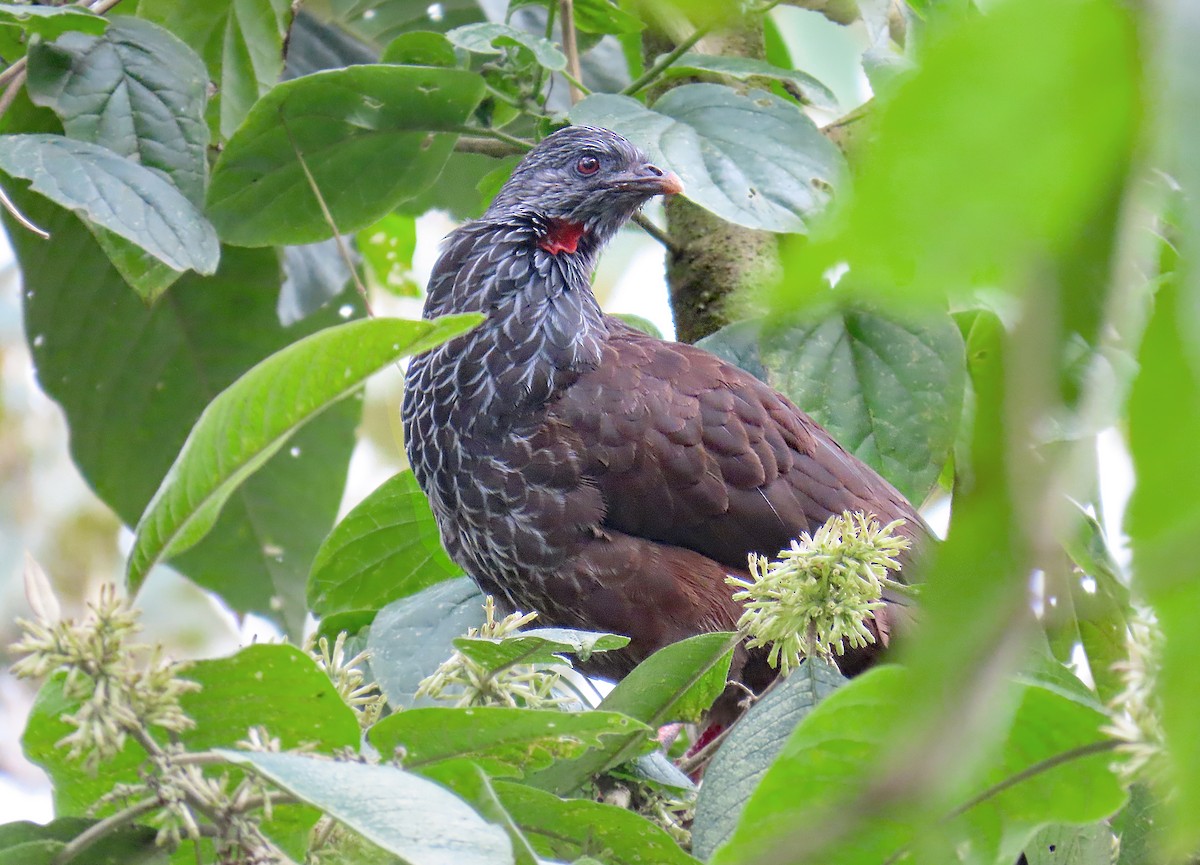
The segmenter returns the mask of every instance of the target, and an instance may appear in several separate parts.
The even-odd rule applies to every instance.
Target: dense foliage
[[[45,678],[23,739],[26,752],[54,780],[56,821],[0,825],[3,863],[258,861],[461,863],[1015,863],[1184,862],[1200,848],[1200,648],[1191,631],[1200,597],[1190,546],[1200,534],[1200,279],[1191,263],[1199,237],[1200,77],[1193,59],[1200,18],[1186,0],[1136,4],[1107,0],[934,0],[670,5],[666,2],[411,0],[96,0],[71,6],[0,4],[0,157],[8,226],[24,280],[24,321],[40,384],[66,414],[74,461],[95,491],[133,532],[125,585],[132,596],[165,562],[239,611],[273,618],[291,640],[178,667],[131,644],[135,614],[109,594],[82,621],[62,620],[36,564],[27,568],[33,612],[16,671]],[[778,233],[780,280],[737,306],[741,317],[703,343],[781,389],[915,501],[952,502],[949,529],[920,590],[921,627],[888,664],[848,682],[820,658],[808,659],[757,702],[718,747],[683,758],[687,734],[664,752],[658,728],[698,719],[724,687],[734,636],[703,635],[660,651],[602,699],[564,666],[625,640],[497,617],[442,550],[425,500],[408,472],[390,478],[335,525],[368,377],[473,326],[472,316],[422,322],[367,315],[370,297],[408,293],[415,217],[435,209],[475,217],[531,143],[566,121],[603,125],[629,136],[682,177],[691,203],[740,228]],[[800,13],[854,27],[875,98],[850,114],[783,38]],[[1102,530],[1100,437],[1115,428],[1131,453],[1137,480],[1125,523],[1133,558],[1111,553]],[[642,220],[649,230],[680,264],[671,229]],[[707,765],[700,787],[682,772]]]

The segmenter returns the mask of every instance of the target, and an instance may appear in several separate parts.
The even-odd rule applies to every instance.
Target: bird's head
[[[495,198],[485,217],[502,218],[515,215],[533,219],[543,232],[538,244],[550,253],[573,252],[586,237],[588,249],[599,249],[651,196],[682,192],[682,184],[676,174],[652,164],[644,153],[626,139],[604,128],[571,125],[548,136],[527,154]]]

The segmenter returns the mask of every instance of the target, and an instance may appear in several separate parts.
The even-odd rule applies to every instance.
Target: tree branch
[[[53,865],[66,865],[98,841],[118,829],[159,808],[161,804],[157,798],[150,798],[125,808],[94,824],[66,844],[53,859]]]

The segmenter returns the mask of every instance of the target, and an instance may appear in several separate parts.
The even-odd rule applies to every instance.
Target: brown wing
[[[583,375],[553,407],[552,413],[581,437],[585,474],[598,485],[606,504],[605,527],[630,535],[691,549],[732,568],[745,568],[748,552],[774,554],[804,531],[813,531],[833,513],[861,510],[875,514],[881,520],[906,519],[906,532],[918,540],[928,531],[910,504],[887,481],[836,443],[821,427],[765,383],[700,348],[657,340],[609,318],[612,332],[599,367]]]

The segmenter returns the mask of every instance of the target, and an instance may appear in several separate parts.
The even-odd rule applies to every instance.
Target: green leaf
[[[379,609],[397,599],[414,594],[427,587],[461,574],[461,569],[450,560],[442,547],[438,530],[427,500],[410,471],[404,471],[384,482],[345,517],[323,543],[314,561],[308,584],[308,600],[311,610],[318,616],[353,610]]]
[[[520,46],[529,50],[538,64],[553,71],[561,71],[566,68],[567,57],[547,39],[507,25],[495,23],[477,23],[463,26],[447,32],[446,38],[453,44],[473,53],[497,55],[502,54],[505,47]]]
[[[760,90],[744,95],[726,86],[711,84],[689,84],[670,90],[649,108],[631,97],[595,93],[571,108],[571,122],[608,127],[643,146],[653,159],[681,176],[686,198],[735,224],[774,231],[805,231],[809,220],[829,199],[828,190],[839,182],[844,169],[841,155],[795,104]]]
[[[617,313],[612,316],[642,332],[659,339],[663,339],[663,334],[653,322],[639,315],[627,313]]]
[[[460,799],[434,783],[391,766],[322,760],[293,754],[222,751],[229,761],[249,767],[294,795],[323,810],[384,849],[403,858],[409,865],[502,865],[514,862],[510,841],[503,830],[486,822]]]
[[[430,5],[423,0],[331,0],[330,7],[334,20],[359,38],[383,47],[403,32],[426,30],[443,32],[461,25],[482,20],[485,16],[476,0],[443,0],[432,15]]]
[[[389,704],[396,709],[412,706],[419,683],[435,671],[454,651],[453,640],[482,623],[484,597],[469,578],[460,578],[437,583],[413,595],[395,601],[380,610],[372,625],[368,639],[372,670]]]
[[[29,134],[0,136],[0,171],[32,181],[31,188],[63,207],[133,243],[175,270],[193,270],[209,275],[216,270],[220,252],[215,231],[201,213],[171,183],[153,171],[100,146],[55,135]]]
[[[287,644],[251,645],[228,657],[193,662],[182,676],[203,686],[200,691],[185,695],[181,702],[184,712],[196,721],[196,727],[184,735],[190,749],[201,750],[232,745],[245,738],[250,727],[263,726],[280,741],[283,750],[308,746],[324,753],[358,745],[361,733],[355,712],[341,700],[328,676],[306,652]]]
[[[355,239],[356,246],[363,257],[363,268],[368,285],[401,297],[419,297],[422,290],[413,277],[412,260],[416,245],[416,221],[414,217],[400,214],[389,214],[380,220],[359,232]]]
[[[928,495],[950,455],[959,426],[966,383],[964,342],[950,315],[939,312],[920,319],[903,319],[867,311],[845,310],[802,321],[782,324],[761,320],[733,324],[700,341],[699,345],[759,376],[786,395],[832,434],[846,449],[877,470],[913,502],[921,502]]]
[[[447,761],[471,760],[493,777],[520,777],[548,766],[556,760],[576,758],[591,747],[603,747],[610,738],[636,731],[648,733],[650,728],[632,719],[616,713],[597,711],[574,713],[501,707],[456,708],[430,707],[411,709],[393,714],[374,725],[368,734],[371,743],[385,758],[403,748],[402,763],[407,770],[423,773]]]
[[[607,0],[574,0],[573,6],[575,25],[579,32],[594,34],[637,34],[646,27],[640,19]],[[557,0],[512,0],[508,7],[510,13],[514,10],[525,6],[536,5],[547,9],[552,8]]]
[[[452,44],[442,33],[431,31],[412,31],[398,36],[390,42],[380,55],[379,62],[385,63],[453,68],[458,65],[458,60]]]
[[[74,817],[64,817],[43,825],[23,821],[0,825],[0,861],[7,865],[51,865],[55,854],[67,843],[98,821]],[[169,859],[168,850],[155,844],[157,832],[149,827],[133,825],[115,828],[86,849],[86,865],[164,865]]]
[[[33,104],[54,109],[69,137],[99,145],[147,167],[162,171],[194,205],[202,205],[207,169],[208,129],[204,121],[207,75],[202,60],[172,33],[144,20],[119,16],[101,37],[69,32],[54,42],[31,46],[28,56],[28,90]]]
[[[793,85],[805,102],[823,108],[833,110],[837,109],[837,99],[829,88],[811,75],[801,71],[782,68],[763,60],[739,57],[703,54],[695,52],[685,52],[666,70],[665,78],[691,75],[698,71],[714,73],[743,81],[754,81],[758,79],[778,80]]]
[[[272,251],[227,249],[214,277],[184,276],[166,301],[149,308],[132,294],[76,217],[31,193],[15,193],[20,208],[52,233],[55,243],[46,243],[22,229],[11,233],[24,278],[23,316],[41,388],[62,407],[69,425],[71,456],[93,490],[129,525],[135,525],[206,404],[252,365],[298,338],[342,319],[337,308],[328,309],[289,329],[281,326],[274,310],[279,284],[279,262]],[[303,456],[281,452],[236,493],[224,510],[216,532],[176,563],[193,581],[216,592],[237,611],[255,611],[284,622],[299,635],[305,615],[303,587],[315,551],[335,520],[361,410],[356,403],[346,400],[302,430],[293,443]],[[357,307],[353,298],[343,298],[343,311],[353,314]]]
[[[710,633],[692,637],[664,647],[642,662],[612,690],[598,706],[599,711],[615,712],[637,719],[654,729],[672,721],[698,721],[724,689],[734,649],[733,635],[726,633]],[[635,730],[621,740],[614,740],[606,751],[593,753],[572,761],[562,761],[532,777],[531,783],[540,788],[560,793],[572,792],[598,772],[637,756],[645,741],[645,735]]]
[[[1038,832],[1025,848],[1024,852],[1028,865],[1111,865],[1113,853],[1113,834],[1106,823],[1099,822],[1081,826],[1058,824],[1046,827]]]
[[[332,238],[313,244],[284,247],[283,252],[284,279],[277,308],[280,320],[286,325],[302,320],[326,305],[343,292],[351,281],[351,272],[338,250],[338,239]]]
[[[1200,384],[1185,323],[1194,308],[1194,299],[1172,280],[1157,291],[1154,312],[1146,332],[1139,357],[1141,370],[1133,386],[1129,407],[1130,447],[1137,479],[1127,514],[1136,585],[1152,606],[1164,638],[1158,686],[1162,722],[1170,759],[1167,765],[1173,792],[1163,805],[1171,827],[1167,834],[1171,845],[1190,852],[1200,835],[1200,828],[1191,817],[1200,806],[1200,693],[1194,686],[1200,655],[1189,618],[1200,606],[1200,572],[1193,549],[1200,533],[1200,491],[1180,479],[1195,477],[1200,465],[1195,436],[1200,435]]]
[[[332,235],[296,154],[303,157],[339,231],[353,232],[366,227],[433,183],[454,145],[454,135],[434,133],[460,128],[483,95],[482,78],[462,70],[384,65],[366,65],[317,73],[280,84],[256,104],[217,160],[208,193],[208,214],[224,239],[232,243],[251,246],[309,243]],[[370,165],[387,165],[387,171],[363,170]]]
[[[263,725],[289,749],[309,743],[325,754],[337,748],[357,745],[360,733],[354,713],[341,701],[328,678],[310,657],[292,646],[277,644],[251,646],[229,657],[195,663],[183,676],[200,682],[206,689],[185,695],[181,702],[186,713],[196,721],[196,726],[179,734],[180,741],[188,748],[199,750],[215,747],[232,747],[245,738],[250,725]],[[78,702],[65,698],[62,687],[64,674],[52,676],[39,690],[22,739],[25,755],[48,772],[54,788],[56,814],[83,815],[116,783],[135,782],[146,755],[140,746],[130,740],[116,757],[100,764],[97,774],[86,773],[77,762],[69,761],[57,742],[73,730],[61,717],[78,709]],[[112,813],[118,806],[110,804],[100,809],[100,814]]]
[[[922,55],[919,68],[892,90],[871,121],[872,139],[857,159],[855,185],[822,244],[793,246],[785,261],[786,274],[776,295],[781,308],[790,308],[824,284],[820,274],[842,261],[860,278],[855,287],[907,310],[922,303],[941,308],[947,295],[958,295],[973,284],[993,285],[1020,282],[1076,240],[1089,215],[1101,208],[1127,169],[1139,114],[1140,57],[1131,14],[1121,3],[1102,0],[1047,4],[1038,0],[1014,0],[941,29]]]
[[[808,660],[755,702],[734,727],[706,769],[696,806],[692,840],[694,853],[702,859],[709,859],[715,850],[732,836],[746,803],[798,724],[823,700],[830,695],[846,681],[836,667],[819,660]]]
[[[319,412],[353,392],[373,373],[404,356],[426,350],[472,327],[479,319],[478,315],[447,316],[434,322],[379,319],[351,322],[313,334],[262,361],[214,399],[198,420],[166,478],[140,520],[127,571],[128,585],[136,592],[153,565],[192,546],[211,529],[225,501],[240,484],[279,450],[291,435]]]
[[[145,303],[153,303],[172,285],[183,276],[183,272],[173,268],[154,257],[135,244],[94,224],[88,223],[87,227],[113,266]]]
[[[182,3],[175,0],[139,0],[138,16],[162,25],[185,42],[202,57],[217,87],[210,114],[210,124],[222,139],[228,140],[241,124],[255,102],[277,82],[283,69],[284,45],[292,15],[290,0],[207,0],[203,3]]]
[[[578,799],[563,800],[551,794],[512,782],[498,781],[493,785],[500,802],[539,855],[561,861],[575,861],[591,852],[602,853],[605,865],[695,865],[698,861],[685,853],[663,829],[631,811],[611,805]]]
[[[30,35],[36,35],[45,41],[51,41],[66,33],[77,32],[92,34],[102,34],[109,25],[109,20],[77,6],[63,6],[12,4],[0,4],[0,21],[14,24]]]
[[[528,629],[499,639],[478,637],[459,637],[452,642],[460,652],[493,671],[516,664],[543,665],[563,664],[562,654],[575,654],[584,662],[592,653],[619,649],[629,644],[630,638],[613,634],[590,632],[559,628]]]
[[[927,837],[940,818],[955,817],[940,830],[952,833],[948,842],[972,851],[984,862],[1014,861],[1038,827],[1056,822],[1087,823],[1103,818],[1121,806],[1125,792],[1109,768],[1111,752],[1082,750],[1073,758],[1050,764],[1077,749],[1090,749],[1105,740],[1099,730],[1107,720],[1105,714],[1068,698],[1037,687],[1018,687],[1016,716],[1009,716],[998,700],[992,722],[1008,729],[1006,741],[974,755],[975,764],[955,768],[963,780],[956,797],[962,811],[940,815],[915,800],[875,818],[868,830],[845,837],[821,859],[829,864],[887,860]],[[835,818],[872,779],[894,745],[894,717],[911,692],[913,681],[907,669],[881,666],[852,680],[817,706],[795,730],[747,803],[732,839],[715,852],[713,864],[750,861],[801,839],[799,833]]]

